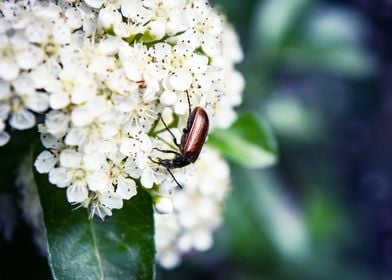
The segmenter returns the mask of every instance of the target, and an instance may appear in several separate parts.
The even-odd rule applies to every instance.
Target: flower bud
[[[173,210],[173,206],[172,202],[169,198],[163,197],[156,197],[154,200],[154,207],[157,213],[162,214],[167,214],[172,212]]]

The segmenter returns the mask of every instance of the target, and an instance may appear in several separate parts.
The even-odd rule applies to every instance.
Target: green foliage
[[[255,31],[257,36],[258,44],[263,48],[263,52],[267,53],[279,51],[279,49],[296,26],[298,20],[311,2],[313,0],[268,0],[266,1],[262,1],[257,12],[257,15],[255,27]]]
[[[226,202],[224,223],[225,227],[216,240],[219,246],[217,255],[223,255],[228,259],[224,268],[225,274],[240,279],[372,279],[365,265],[357,260],[351,261],[345,253],[354,254],[350,249],[359,239],[360,233],[347,231],[355,224],[347,216],[341,193],[343,175],[340,162],[331,161],[333,151],[322,146],[325,141],[336,141],[336,132],[329,127],[336,126],[333,116],[325,114],[327,106],[346,105],[347,92],[339,89],[354,81],[365,81],[374,75],[375,64],[364,43],[364,22],[354,9],[324,1],[306,0],[213,0],[220,6],[239,32],[246,55],[244,63],[239,66],[246,80],[243,110],[258,112],[263,111],[278,134],[282,160],[279,166],[265,170],[247,170],[233,166],[233,192]],[[254,126],[243,124],[245,128],[236,130],[232,128],[211,134],[207,143],[235,162],[246,166],[254,160],[255,154],[250,152],[255,145],[259,150],[260,146],[243,136],[242,130],[253,132]],[[202,269],[189,259],[192,264],[187,270],[170,272],[168,279],[183,279]],[[355,244],[357,249],[364,250],[363,244]],[[340,101],[336,104],[329,101],[333,99]],[[320,104],[314,101],[320,97]]]
[[[154,229],[152,202],[149,194],[141,188],[138,189],[138,195],[129,200],[124,202],[124,207],[112,216],[103,221],[96,219],[88,219],[88,213],[83,209],[74,210],[72,206],[67,202],[65,192],[49,183],[46,175],[34,174],[43,210],[47,240],[49,263],[54,279],[81,279],[85,280],[102,279],[153,279],[155,272],[154,264],[155,262]]]
[[[240,116],[236,122],[228,129],[224,130],[215,130],[209,137],[208,144],[222,153],[222,154],[236,163],[249,168],[255,168],[266,167],[276,163],[277,157],[277,147],[276,140],[270,128],[265,121],[254,115],[247,113]]]
[[[361,43],[361,27],[358,15],[341,10],[335,9],[323,9],[315,7],[309,17],[302,21],[298,28],[297,36],[292,36],[285,46],[283,47],[281,60],[285,63],[293,70],[302,72],[312,70],[321,70],[333,74],[333,75],[351,79],[359,79],[371,76],[374,72],[375,64],[371,56]]]
[[[14,185],[17,168],[31,148],[31,139],[36,136],[32,130],[28,130],[26,131],[16,131],[12,133],[11,140],[6,146],[0,147],[0,170],[1,168],[0,177],[0,193],[5,192],[9,193],[11,192],[15,192],[16,190]]]

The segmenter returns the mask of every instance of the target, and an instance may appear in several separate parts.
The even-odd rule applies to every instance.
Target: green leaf
[[[291,71],[309,73],[307,72],[322,71],[341,77],[352,79],[361,79],[370,77],[374,75],[376,64],[374,59],[369,51],[363,45],[364,35],[363,29],[360,23],[361,21],[359,16],[353,13],[340,8],[334,8],[322,9],[318,8],[311,11],[308,17],[305,18],[299,30],[283,48],[281,52],[281,59]]]
[[[103,221],[96,218],[88,220],[88,212],[82,208],[74,210],[75,206],[70,205],[66,200],[66,193],[64,189],[57,188],[49,183],[46,175],[35,173],[35,178],[43,210],[47,239],[49,262],[54,279],[88,280],[93,279],[153,279],[155,274],[155,266],[154,227],[152,203],[150,195],[143,188],[138,188],[138,195],[129,200],[124,202],[124,207],[120,210],[115,210],[112,216]]]
[[[237,163],[246,167],[253,168],[258,168],[270,166],[276,163],[277,159],[277,145],[275,137],[267,123],[254,115],[247,113],[240,116],[236,122],[228,130],[217,130],[209,136],[208,144],[222,153],[223,155]]]
[[[314,45],[310,42],[304,42],[286,49],[282,54],[282,60],[289,66],[286,66],[296,72],[323,71],[337,75],[337,76],[352,79],[361,79],[373,76],[374,74],[375,64],[373,59],[365,50],[358,47],[346,46],[320,46]]]
[[[123,38],[123,40],[129,43],[132,43],[136,38],[137,37],[142,35],[140,34],[136,33],[138,34],[132,34],[129,36],[125,38]]]
[[[24,131],[12,131],[11,136],[11,141],[4,146],[0,147],[0,193],[4,192],[8,193],[16,191],[15,184],[15,178],[17,174],[18,167],[23,160],[25,156],[29,153],[32,147],[31,139],[37,138],[36,134],[32,129]]]
[[[312,2],[312,0],[268,0],[266,1],[261,1],[261,3],[256,11],[255,36],[258,42],[265,52],[275,52],[281,47],[287,37],[296,26],[296,24],[308,7]]]

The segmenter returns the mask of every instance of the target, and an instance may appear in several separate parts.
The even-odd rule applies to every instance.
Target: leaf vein
[[[93,226],[93,221],[91,218],[90,223],[90,225],[91,229],[93,242],[95,253],[97,259],[99,271],[100,277],[101,280],[104,280],[104,275],[102,263],[101,257],[98,248],[97,241],[95,233],[94,224]]]

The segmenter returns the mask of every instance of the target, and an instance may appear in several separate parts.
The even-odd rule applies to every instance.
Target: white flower
[[[222,18],[218,15],[216,11],[209,6],[207,1],[199,0],[201,1],[193,1],[192,5],[187,7],[187,13],[191,23],[191,27],[178,36],[172,38],[172,41],[177,42],[181,42],[195,49],[201,47],[202,49],[208,56],[213,57],[219,54],[220,42],[220,38],[222,31]]]
[[[88,199],[88,190],[84,181],[74,181],[76,182],[72,182],[67,188],[67,199],[69,203],[81,203]]]
[[[122,24],[122,16],[120,12],[115,9],[116,8],[110,5],[102,9],[100,9],[98,17],[98,26],[105,30],[109,30],[114,28],[114,27]]]
[[[74,168],[78,167],[81,163],[82,159],[82,155],[79,153],[73,150],[69,149],[64,149],[60,154],[60,162],[61,166],[69,168]]]
[[[200,251],[204,251],[208,249],[212,246],[212,233],[219,225],[221,221],[221,203],[229,191],[229,169],[227,163],[221,159],[217,153],[205,147],[199,159],[186,174],[175,173],[176,178],[182,182],[184,189],[175,191],[171,197],[173,205],[173,212],[165,215],[155,214],[155,219],[156,233],[155,240],[157,248],[158,263],[167,268],[172,268],[179,264],[182,254],[186,253],[193,249]],[[161,205],[162,201],[158,199],[155,208],[166,208]],[[169,180],[162,187],[166,184],[170,184]]]
[[[134,0],[120,0],[121,10],[121,12],[124,17],[129,18],[133,22],[138,25],[143,25],[149,21],[150,21],[151,17],[151,12],[145,8],[142,1]]]
[[[8,118],[9,114],[9,124],[14,128],[21,130],[27,129],[33,127],[35,124],[35,117],[33,113],[28,110],[36,112],[44,112],[48,107],[48,98],[46,94],[37,92],[35,91],[31,78],[26,74],[22,74],[11,83],[13,90],[12,94],[9,91],[9,86],[3,81],[3,89],[6,91],[4,97],[0,101],[0,118],[4,120]]]
[[[68,187],[72,179],[72,175],[66,168],[62,167],[58,167],[50,169],[49,174],[49,182],[61,188]]]
[[[100,8],[105,1],[106,0],[85,0],[86,4],[94,8],[98,8],[96,9]]]
[[[55,138],[59,138],[63,136],[67,132],[69,125],[70,117],[66,114],[62,112],[51,110],[46,116],[45,121],[46,131],[54,136]]]
[[[115,153],[110,155],[109,156],[108,172],[110,177],[110,183],[113,187],[116,187],[116,193],[123,199],[129,199],[137,194],[137,190],[135,181],[129,176],[133,175],[127,172],[126,160],[126,156],[119,153]]]
[[[105,171],[106,165],[106,157],[98,155],[83,154],[74,150],[69,149],[65,149],[61,151],[59,158],[59,167],[52,168],[49,172],[49,181],[61,188],[67,187],[67,198],[70,203],[82,203],[89,199],[89,190],[102,193],[110,191],[110,179],[108,175]],[[40,166],[40,157],[36,162],[36,166]]]
[[[66,23],[69,27],[71,30],[75,30],[83,26],[83,15],[81,10],[77,8],[73,7],[74,8],[70,8],[66,9],[64,14],[66,19],[67,19]]]
[[[204,146],[197,163],[172,171],[176,179],[185,189],[180,190],[168,171],[157,163],[161,159],[172,160],[175,154],[159,152],[156,148],[179,152],[170,133],[166,131],[160,117],[164,119],[179,143],[188,117],[188,96],[192,108],[202,106],[207,112],[210,122],[210,130],[229,127],[236,118],[234,107],[240,104],[244,81],[240,73],[235,70],[235,63],[242,61],[243,55],[235,32],[206,0],[102,0],[26,1],[4,1],[0,3],[0,137],[0,147],[10,140],[8,129],[27,129],[35,126],[37,120],[44,120],[38,127],[45,150],[40,153],[34,164],[38,172],[47,173],[51,184],[64,189],[69,203],[75,203],[89,209],[91,218],[95,215],[102,219],[113,214],[113,209],[122,209],[124,201],[136,197],[139,187],[147,190],[154,199],[156,231],[157,260],[163,267],[173,267],[181,263],[181,255],[193,249],[203,252],[212,246],[212,231],[221,223],[221,204],[229,189],[229,171],[227,163],[215,152]]]
[[[28,70],[33,68],[37,66],[42,60],[44,56],[43,50],[32,44],[24,37],[22,33],[10,30],[6,30],[4,33],[0,33],[0,78],[9,81],[16,79],[18,75],[21,70]],[[12,34],[8,36],[6,34]]]
[[[58,73],[58,78],[61,84],[61,88],[51,94],[49,99],[51,108],[56,110],[64,108],[71,104],[82,104],[95,96],[97,90],[97,86],[94,80],[93,75],[87,72],[86,69],[82,69],[78,67],[73,67],[68,64],[65,64],[63,69]]]
[[[11,126],[19,130],[24,130],[33,127],[35,124],[35,115],[30,112],[22,108],[19,108],[14,110],[10,118],[9,123]]]
[[[121,209],[123,206],[123,202],[122,197],[118,194],[111,192],[106,192],[101,194],[100,193],[99,198],[98,198],[102,205],[110,209]]]
[[[172,212],[173,210],[173,206],[172,202],[169,198],[163,197],[157,197],[155,201],[154,202],[154,208],[157,213],[162,214],[167,214]]]
[[[71,114],[71,120],[74,126],[80,127],[88,125],[92,123],[99,117],[110,111],[109,110],[106,101],[101,97],[94,97],[89,100],[80,106],[75,107]]]
[[[177,96],[175,92],[174,91],[166,90],[161,94],[160,99],[160,101],[163,105],[167,106],[171,106],[175,105],[177,100]]]
[[[41,152],[41,153],[37,158],[34,165],[35,165],[35,167],[39,173],[47,173],[54,168],[58,160],[57,156],[45,150],[46,151]]]
[[[145,133],[150,130],[157,116],[156,110],[158,105],[153,101],[145,102],[139,99],[138,101],[139,103],[134,107],[129,107],[130,110],[124,119],[123,131],[127,133],[137,133],[141,131]],[[116,105],[119,106],[119,104]]]
[[[45,91],[50,93],[58,90],[61,88],[61,84],[57,78],[61,68],[60,64],[56,60],[52,58],[47,60],[43,63],[39,65],[31,71],[30,76],[34,83],[36,88],[40,89],[44,89]]]
[[[177,71],[170,75],[169,80],[170,85],[171,85],[174,90],[183,91],[187,90],[190,86],[192,82],[192,76],[190,72],[186,70],[182,69],[177,70]]]
[[[111,209],[103,205],[102,204],[99,199],[95,198],[96,199],[92,199],[92,200],[82,204],[89,208],[90,212],[90,213],[89,217],[92,218],[96,215],[97,216],[103,220],[104,220],[106,216],[111,216],[112,214],[112,213]]]
[[[5,80],[10,81],[16,78],[19,73],[19,69],[18,67],[14,61],[8,58],[2,58],[0,61],[0,77]]]
[[[46,132],[44,127],[42,125],[38,127],[41,133],[41,137],[40,138],[42,143],[44,147],[50,150],[54,150],[61,151],[64,146],[61,140]]]
[[[121,208],[124,200],[133,199],[140,187],[146,189],[155,197],[161,197],[154,206],[159,213],[179,212],[180,201],[193,207],[212,211],[214,217],[219,217],[218,204],[222,198],[211,199],[211,193],[200,193],[204,184],[195,174],[205,174],[192,165],[173,172],[176,178],[187,186],[187,191],[174,193],[178,196],[169,204],[170,195],[177,186],[165,168],[156,164],[158,158],[170,160],[175,155],[158,152],[155,148],[178,150],[159,118],[161,114],[179,142],[188,116],[188,95],[192,107],[203,106],[208,113],[211,129],[228,126],[237,118],[233,108],[240,103],[244,82],[241,76],[233,66],[243,58],[235,32],[206,1],[192,0],[83,0],[52,2],[26,1],[0,3],[0,9],[3,17],[0,21],[0,146],[10,140],[6,128],[26,129],[34,126],[37,120],[44,120],[38,127],[45,150],[36,158],[35,167],[41,173],[48,173],[50,182],[60,188],[66,188],[67,198],[70,203],[78,203],[102,219],[113,214],[111,210]],[[199,250],[207,248],[211,243],[211,227],[193,228],[204,216],[197,217],[185,208],[176,220],[178,230],[186,227],[187,234],[173,237],[173,242],[179,241],[180,251],[193,247]],[[180,259],[177,251],[172,251],[169,246],[161,263],[177,263]],[[206,199],[191,199],[193,193],[205,195]],[[200,182],[199,186],[192,187],[191,181]],[[217,174],[210,174],[210,178],[216,178]]]

